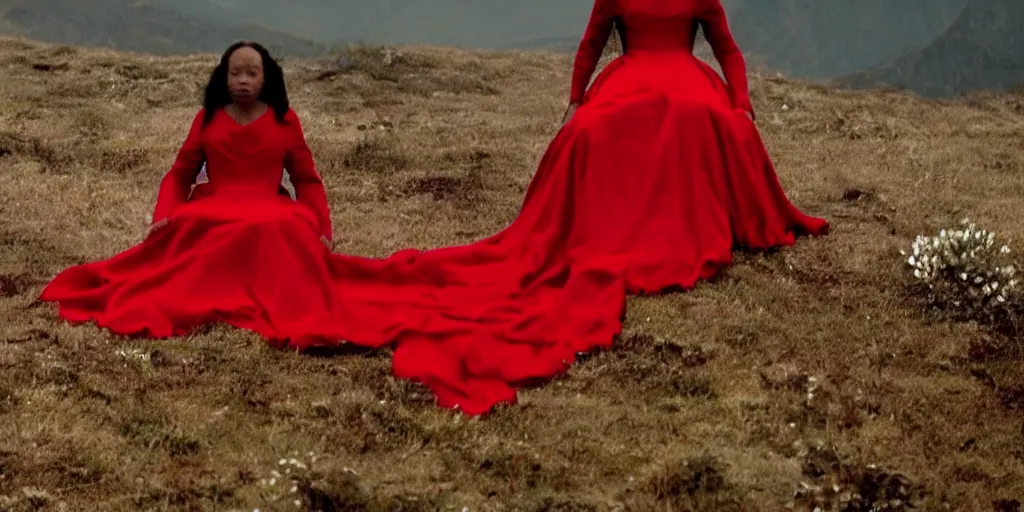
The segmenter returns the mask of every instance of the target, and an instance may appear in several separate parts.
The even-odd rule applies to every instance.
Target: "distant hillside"
[[[210,4],[235,13],[235,19],[263,25],[330,44],[346,41],[362,41],[393,44],[434,44],[492,48],[506,47],[513,43],[552,37],[578,38],[586,24],[593,0],[333,0],[182,0],[157,0],[195,16],[209,16],[206,6]]]
[[[317,0],[0,0],[0,34],[13,34],[55,43],[109,47],[160,54],[218,52],[236,39],[258,39],[279,54],[304,56],[324,52],[328,46],[352,42],[449,45],[483,48],[534,49],[562,52],[575,51],[594,0]],[[964,16],[983,19],[964,10],[967,0],[723,0],[734,35],[752,67],[761,67],[803,79],[826,80],[871,70],[869,74],[849,79],[850,83],[898,82],[909,72],[914,75],[914,90],[939,90],[1001,86],[1004,81],[1016,79],[1003,72],[965,72],[950,85],[949,72],[937,65],[955,55],[970,62],[953,69],[1014,69],[1017,57],[1011,52],[990,53],[989,28],[953,28],[953,23]],[[937,43],[916,57],[912,53],[933,43]],[[1010,3],[1024,0],[1003,0],[1007,10]]]
[[[337,0],[329,2],[320,0],[153,0],[195,16],[231,19],[260,24],[329,44],[346,41],[398,44],[420,43],[492,48],[538,49],[573,52],[585,27],[594,0],[518,0],[513,2],[498,0]],[[815,79],[830,78],[870,68],[926,44],[945,31],[956,18],[968,0],[723,0],[736,38],[753,63],[797,77]]]
[[[887,61],[928,43],[941,34],[954,22],[968,0],[830,0],[723,0],[735,38],[751,63],[793,76],[810,79],[825,79],[863,70]],[[575,51],[579,42],[579,35],[513,41],[501,47],[540,49],[551,51]],[[585,8],[581,13],[582,19],[587,18]]]
[[[159,54],[176,54],[200,52],[221,52],[235,40],[255,38],[282,55],[309,56],[321,53],[325,50],[322,46],[279,31],[253,26],[234,26],[210,16],[202,19],[140,0],[0,0],[0,34],[22,36],[41,41],[62,44],[113,48],[118,50]]]
[[[373,0],[291,0],[157,0],[195,16],[216,17],[208,7],[214,5],[220,13],[230,12],[231,19],[260,24],[328,43],[359,40],[393,44],[421,43],[493,48],[541,49],[553,51],[575,51],[594,0]],[[763,66],[802,78],[828,78],[864,70],[928,43],[948,28],[968,0],[722,0],[730,17],[730,23],[742,49]]]
[[[529,40],[517,41],[502,45],[501,48],[506,49],[517,49],[540,50],[563,53],[575,52],[579,46],[580,37],[546,37]]]
[[[741,48],[752,55],[750,60],[770,69],[789,75],[809,79],[823,79],[860,71],[895,58],[932,41],[953,23],[969,0],[723,0],[729,15],[730,25]]]
[[[917,51],[912,52],[871,70],[843,77],[837,82],[851,88],[866,88],[884,84],[913,91],[924,96],[951,96],[974,90],[993,89],[1002,90],[1024,84],[1024,10],[1019,0],[971,0],[960,16],[950,28],[932,43]]]

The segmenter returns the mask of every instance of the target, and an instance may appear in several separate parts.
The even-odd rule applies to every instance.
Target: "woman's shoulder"
[[[297,129],[301,131],[303,124],[298,113],[292,108],[288,107],[283,116],[279,118],[282,125],[289,129]]]
[[[210,111],[205,107],[200,107],[196,112],[195,117],[198,118],[202,118],[206,116],[208,111]],[[217,111],[222,110],[222,108],[216,108],[218,109],[213,109],[211,113],[216,115]]]
[[[212,109],[209,109],[205,107],[200,107],[196,112],[194,116],[194,120],[198,122],[199,121],[204,120],[208,118],[211,120],[224,110],[224,108],[220,107]]]
[[[204,126],[210,121],[211,121],[213,116],[207,116],[207,108],[200,108],[193,116],[192,124],[193,130]]]

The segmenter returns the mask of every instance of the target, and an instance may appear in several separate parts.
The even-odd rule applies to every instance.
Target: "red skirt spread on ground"
[[[583,352],[610,346],[621,328],[626,294],[692,287],[731,263],[733,248],[762,249],[793,244],[798,235],[827,233],[827,222],[801,214],[786,198],[753,122],[731,105],[725,84],[708,66],[685,52],[627,54],[611,64],[598,78],[571,122],[561,129],[543,157],[518,217],[506,230],[474,244],[423,251],[407,250],[383,259],[329,254],[318,238],[317,219],[304,204],[277,196],[275,180],[266,194],[246,200],[214,195],[191,200],[174,211],[170,224],[143,243],[108,260],[73,267],[58,275],[42,293],[42,300],[59,302],[61,317],[73,322],[93,321],[117,334],[165,337],[184,334],[204,323],[223,322],[260,333],[278,346],[304,349],[349,343],[373,348],[394,344],[394,374],[425,383],[436,395],[439,405],[481,415],[499,403],[516,401],[516,388],[560,374]]]

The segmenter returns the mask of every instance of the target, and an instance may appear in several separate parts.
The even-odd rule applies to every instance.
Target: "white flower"
[[[994,232],[979,228],[968,219],[962,219],[960,229],[942,229],[934,236],[917,235],[908,249],[900,251],[914,278],[927,285],[932,294],[949,295],[944,299],[957,306],[984,307],[995,302],[1006,302],[1012,299],[1010,293],[1017,293],[1016,265],[1001,265],[1001,258],[1010,253],[1009,246],[996,243],[997,237]]]

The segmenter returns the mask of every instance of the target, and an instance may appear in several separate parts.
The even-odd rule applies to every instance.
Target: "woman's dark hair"
[[[228,88],[228,67],[229,59],[236,50],[247,47],[251,48],[261,55],[264,74],[264,83],[258,99],[269,106],[273,110],[278,121],[283,122],[290,107],[282,68],[272,57],[266,48],[257,43],[249,41],[239,41],[230,46],[223,54],[218,65],[212,73],[205,90],[203,105],[205,110],[203,126],[208,125],[214,117],[217,110],[233,102]]]

